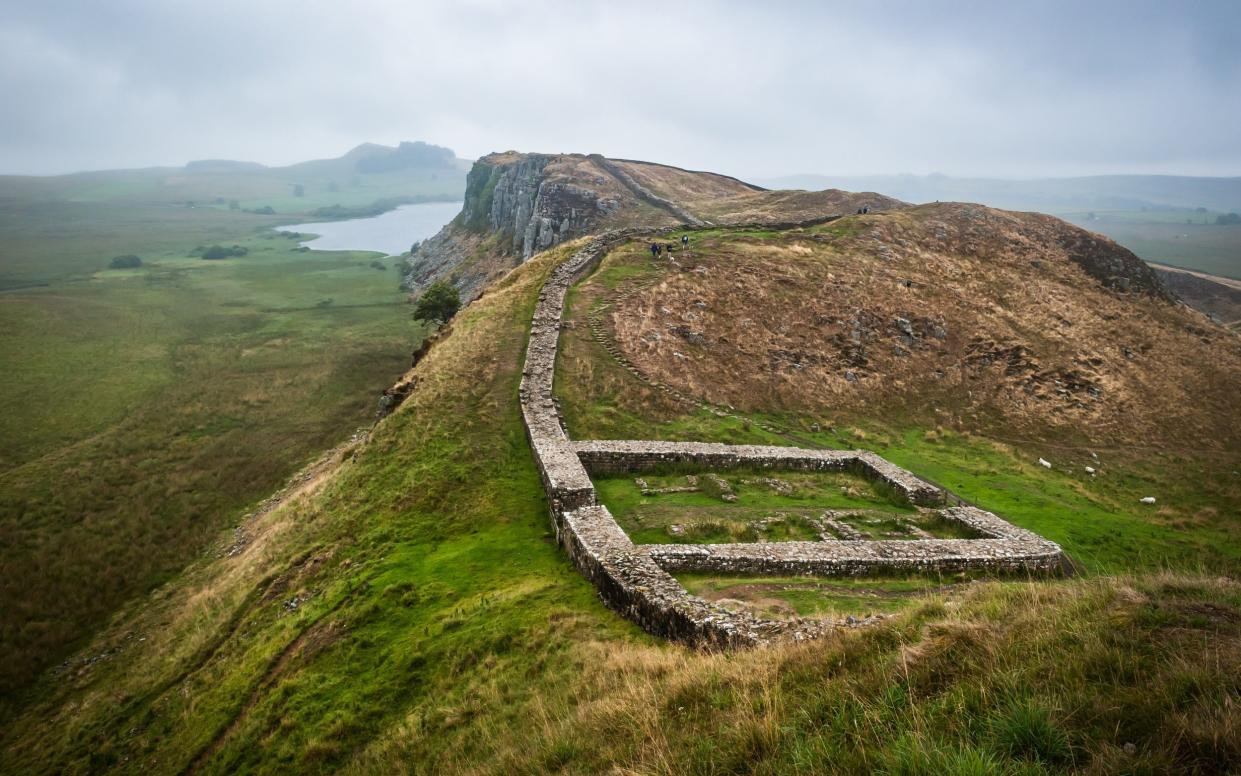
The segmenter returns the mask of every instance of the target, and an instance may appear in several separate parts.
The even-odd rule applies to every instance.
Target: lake
[[[278,231],[285,231],[314,234],[319,236],[302,243],[315,250],[360,250],[375,251],[395,256],[409,250],[412,243],[433,236],[461,210],[461,202],[434,202],[404,205],[374,217],[334,221],[296,224],[274,227]]]

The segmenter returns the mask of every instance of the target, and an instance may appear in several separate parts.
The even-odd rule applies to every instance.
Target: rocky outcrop
[[[1170,267],[1154,266],[1154,270],[1167,288],[1189,306],[1205,314],[1214,320],[1241,331],[1241,285],[1240,281]]]
[[[450,277],[468,299],[476,297],[487,282],[541,251],[611,225],[628,192],[612,175],[576,155],[516,154],[493,154],[477,161],[468,176],[463,209],[456,219],[433,237],[423,242],[409,259],[403,285],[415,292],[436,279]]]
[[[1108,238],[1062,222],[1050,216],[1042,216],[1046,222],[1054,222],[1058,232],[1056,239],[1072,261],[1108,289],[1118,292],[1147,294],[1168,301],[1174,301],[1175,297],[1167,288],[1153,269],[1129,250]]]
[[[606,215],[616,204],[600,196],[600,192],[572,182],[553,179],[546,175],[546,168],[556,157],[530,153],[509,164],[492,164],[486,159],[479,161],[469,175],[465,206],[462,215],[468,229],[493,233],[509,243],[508,250],[523,261],[535,253],[549,248],[563,241],[588,232],[600,215]]]
[[[415,293],[436,280],[450,279],[468,300],[477,297],[488,284],[536,253],[576,237],[624,228],[700,227],[708,224],[771,223],[837,217],[865,204],[873,209],[902,205],[898,201],[839,192],[770,192],[730,177],[653,164],[608,159],[599,155],[505,153],[490,154],[478,160],[469,173],[462,212],[438,234],[422,242],[408,258],[402,286]]]

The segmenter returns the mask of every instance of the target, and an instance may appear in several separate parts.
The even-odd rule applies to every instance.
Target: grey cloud
[[[1169,3],[691,3],[522,2],[187,2],[127,0],[99,2],[0,3],[0,171],[44,173],[89,168],[181,163],[192,158],[227,157],[279,163],[337,154],[360,142],[423,139],[453,147],[463,157],[504,149],[594,151],[753,176],[800,172],[852,174],[939,171],[970,176],[1158,172],[1241,175],[1241,5],[1229,2]]]

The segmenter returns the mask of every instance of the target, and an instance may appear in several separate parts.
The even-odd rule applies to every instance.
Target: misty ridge
[[[46,0],[0,3],[0,749],[0,774],[862,774],[1023,776],[1241,773],[1241,20],[1241,4],[1224,0],[964,3],[699,0],[295,3]]]

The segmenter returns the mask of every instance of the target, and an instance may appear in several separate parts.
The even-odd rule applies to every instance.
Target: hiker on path
[[[656,242],[652,242],[649,247],[651,254],[653,259],[658,258],[659,252],[659,247]]]
[[[688,247],[689,238],[687,234],[682,236],[681,243],[682,241],[682,247],[687,249]]]

